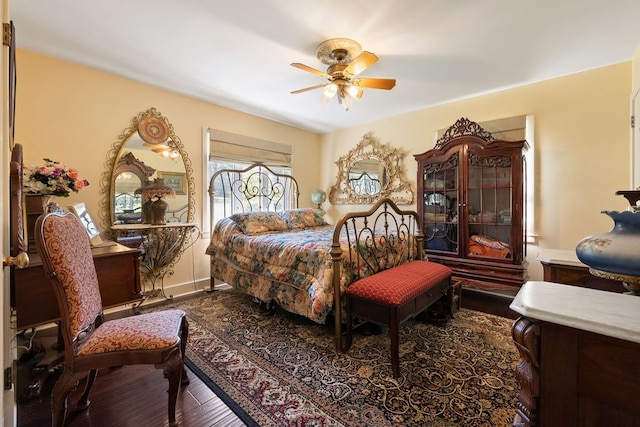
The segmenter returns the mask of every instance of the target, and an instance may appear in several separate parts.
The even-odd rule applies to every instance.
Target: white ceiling
[[[640,40],[640,0],[631,0],[281,0],[11,0],[10,15],[15,24],[18,47],[84,65],[217,104],[302,128],[321,133],[412,111],[458,99],[631,60]],[[321,41],[339,37],[352,38],[380,59],[359,77],[395,78],[398,85],[391,91],[366,89],[363,97],[347,113],[334,101],[324,106],[319,89],[292,96],[291,91],[324,82],[323,78],[289,66],[296,61],[324,71],[327,67],[315,58],[315,49]]]

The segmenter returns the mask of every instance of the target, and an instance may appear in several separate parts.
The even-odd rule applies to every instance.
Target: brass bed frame
[[[389,197],[378,201],[367,211],[346,213],[335,223],[330,254],[333,262],[333,295],[335,342],[337,352],[343,352],[343,309],[343,296],[344,290],[352,282],[360,278],[357,269],[351,269],[350,283],[341,283],[343,265],[352,266],[365,266],[362,276],[364,277],[397,265],[409,259],[423,259],[423,235],[417,213],[411,210],[401,210]],[[216,218],[229,216],[239,212],[264,211],[280,211],[298,207],[299,194],[297,182],[293,176],[278,174],[263,164],[257,163],[241,170],[222,169],[216,172],[212,177],[209,185],[211,228],[213,232]],[[350,249],[346,254],[342,249],[341,244],[345,238]],[[222,215],[214,217],[216,206],[223,207]],[[211,289],[214,290],[214,278],[211,276]]]

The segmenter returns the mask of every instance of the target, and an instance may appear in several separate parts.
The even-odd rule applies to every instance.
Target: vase
[[[161,199],[157,199],[151,203],[151,225],[165,225],[165,216],[168,209],[168,203]]]
[[[141,223],[144,224],[151,224],[152,222],[152,210],[151,212],[153,202],[149,199],[142,204],[141,209]]]
[[[35,223],[38,217],[47,210],[47,207],[52,198],[52,195],[40,194],[33,194],[25,193],[24,209],[26,218],[27,252],[32,253],[36,253],[35,238]]]
[[[576,255],[580,261],[590,267],[590,271],[593,275],[610,279],[621,281],[630,294],[640,295],[640,210],[632,211],[602,211],[614,221],[614,226],[609,232],[592,235],[581,240],[576,247]]]

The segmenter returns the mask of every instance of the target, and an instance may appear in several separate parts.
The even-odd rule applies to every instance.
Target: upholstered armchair
[[[165,310],[108,321],[104,320],[100,292],[88,236],[81,222],[75,215],[65,212],[51,204],[49,208],[36,222],[35,235],[37,249],[41,257],[45,272],[54,288],[61,317],[60,327],[65,347],[63,372],[54,386],[51,401],[53,426],[63,426],[66,418],[68,394],[77,387],[80,378],[87,377],[85,389],[78,402],[77,409],[85,409],[89,404],[88,397],[99,369],[124,365],[151,364],[162,369],[169,383],[168,413],[169,425],[176,425],[175,409],[179,387],[189,382],[183,362],[188,333],[188,324],[183,310]]]

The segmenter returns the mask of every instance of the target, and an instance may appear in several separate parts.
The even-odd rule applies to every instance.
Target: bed
[[[343,295],[349,284],[360,278],[397,265],[407,260],[423,258],[422,246],[423,236],[418,224],[418,217],[415,212],[402,210],[389,199],[381,199],[367,211],[347,213],[334,225],[327,224],[319,209],[297,208],[298,190],[297,183],[293,177],[276,173],[260,163],[241,170],[220,170],[213,175],[209,188],[211,216],[220,218],[212,225],[211,239],[206,251],[211,258],[211,286],[215,289],[215,279],[219,280],[268,304],[276,304],[287,311],[304,316],[318,323],[325,323],[333,316],[337,351],[342,351],[342,332],[344,312]]]

